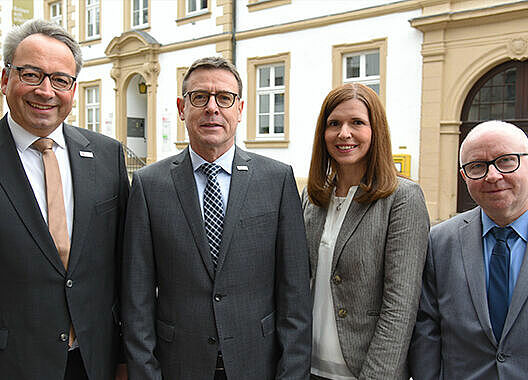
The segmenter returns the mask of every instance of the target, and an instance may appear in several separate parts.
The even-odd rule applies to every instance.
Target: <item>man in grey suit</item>
[[[427,260],[424,274],[422,297],[409,355],[411,374],[415,380],[431,379],[502,380],[526,379],[528,375],[528,309],[526,303],[528,295],[528,265],[525,255],[528,230],[528,140],[523,131],[511,124],[491,120],[476,126],[468,135],[462,144],[460,152],[461,172],[470,194],[479,206],[433,227],[430,234]]]
[[[130,378],[139,380],[162,379],[227,379],[231,380],[308,379],[311,349],[311,304],[309,292],[309,262],[300,202],[291,167],[267,158],[244,151],[234,145],[236,128],[243,108],[241,79],[234,66],[222,58],[211,57],[197,60],[188,70],[183,81],[183,97],[177,100],[180,117],[185,121],[191,145],[181,153],[137,171],[134,175],[125,230],[125,250],[123,266],[123,326]]]
[[[82,66],[80,46],[57,24],[40,20],[33,20],[13,29],[7,36],[4,45],[4,67],[2,71],[1,87],[9,108],[9,113],[0,120],[0,221],[0,378],[22,380],[44,379],[91,380],[107,380],[119,376],[125,376],[124,365],[117,366],[120,349],[118,302],[119,269],[125,210],[129,187],[121,144],[108,137],[63,123],[72,108],[76,78]]]

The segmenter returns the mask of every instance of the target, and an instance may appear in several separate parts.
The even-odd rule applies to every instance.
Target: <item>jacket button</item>
[[[212,345],[215,344],[216,344],[216,339],[213,337],[209,337],[208,339],[208,343]]]
[[[334,284],[339,285],[342,281],[341,277],[339,275],[335,275],[333,278],[333,280]]]
[[[345,318],[347,315],[347,310],[343,308],[342,308],[338,310],[338,316],[341,318]]]
[[[68,341],[69,337],[67,334],[63,333],[61,333],[59,337],[59,339],[63,342],[64,342]]]
[[[219,294],[215,294],[214,296],[214,300],[217,302],[220,302],[222,298],[223,297]]]
[[[66,286],[69,288],[72,288],[73,284],[73,281],[70,279],[69,278],[66,282]]]
[[[502,363],[506,361],[506,356],[501,352],[500,351],[497,355],[497,360]]]

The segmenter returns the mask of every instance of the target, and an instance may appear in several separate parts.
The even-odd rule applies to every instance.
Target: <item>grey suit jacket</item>
[[[217,271],[213,269],[188,150],[138,171],[134,175],[126,222],[123,286],[123,308],[124,332],[130,379],[213,379],[218,350],[222,351],[227,376],[229,380],[276,379],[307,379],[310,365],[311,341],[311,305],[309,291],[309,262],[300,202],[291,168],[275,161],[236,148]]]
[[[0,378],[5,379],[30,380],[37,379],[63,379],[65,371],[68,343],[59,339],[61,333],[67,333],[72,322],[90,380],[107,380],[114,376],[119,348],[118,307],[118,277],[126,201],[128,194],[128,182],[121,145],[115,140],[86,130],[64,125],[64,134],[69,153],[74,195],[74,212],[69,265],[65,271],[24,170],[5,117],[0,122],[0,219],[1,223],[0,234]],[[91,151],[94,158],[80,156],[80,151]]]
[[[408,379],[406,363],[407,351],[416,317],[429,228],[429,219],[421,188],[410,180],[399,179],[399,184],[395,192],[388,197],[371,203],[351,202],[335,244],[330,281],[339,340],[345,361],[353,375],[359,379]],[[326,210],[310,203],[305,191],[303,198],[304,215],[309,245],[312,277],[316,274],[319,246],[326,218]],[[357,197],[363,191],[358,189]]]
[[[427,259],[423,280],[423,291],[416,325],[411,346],[409,359],[412,375],[415,380],[433,379],[462,380],[519,380],[528,378],[528,308],[526,304],[528,293],[528,263],[525,255],[505,323],[501,340],[497,342],[493,334],[488,311],[482,242],[481,208],[477,207],[437,225],[431,229]]]

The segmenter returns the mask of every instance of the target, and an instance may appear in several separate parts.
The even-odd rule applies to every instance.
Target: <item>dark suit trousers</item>
[[[89,380],[81,357],[80,350],[77,348],[68,352],[68,356],[66,369],[65,373],[64,380]]]
[[[227,378],[225,372],[223,360],[221,353],[220,352],[217,358],[216,369],[215,373],[214,380],[227,380]]]

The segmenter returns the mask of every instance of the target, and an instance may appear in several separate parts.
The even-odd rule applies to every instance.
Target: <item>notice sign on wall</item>
[[[32,19],[34,14],[33,5],[33,0],[13,0],[12,17],[12,21],[14,25],[21,25],[26,21]]]

